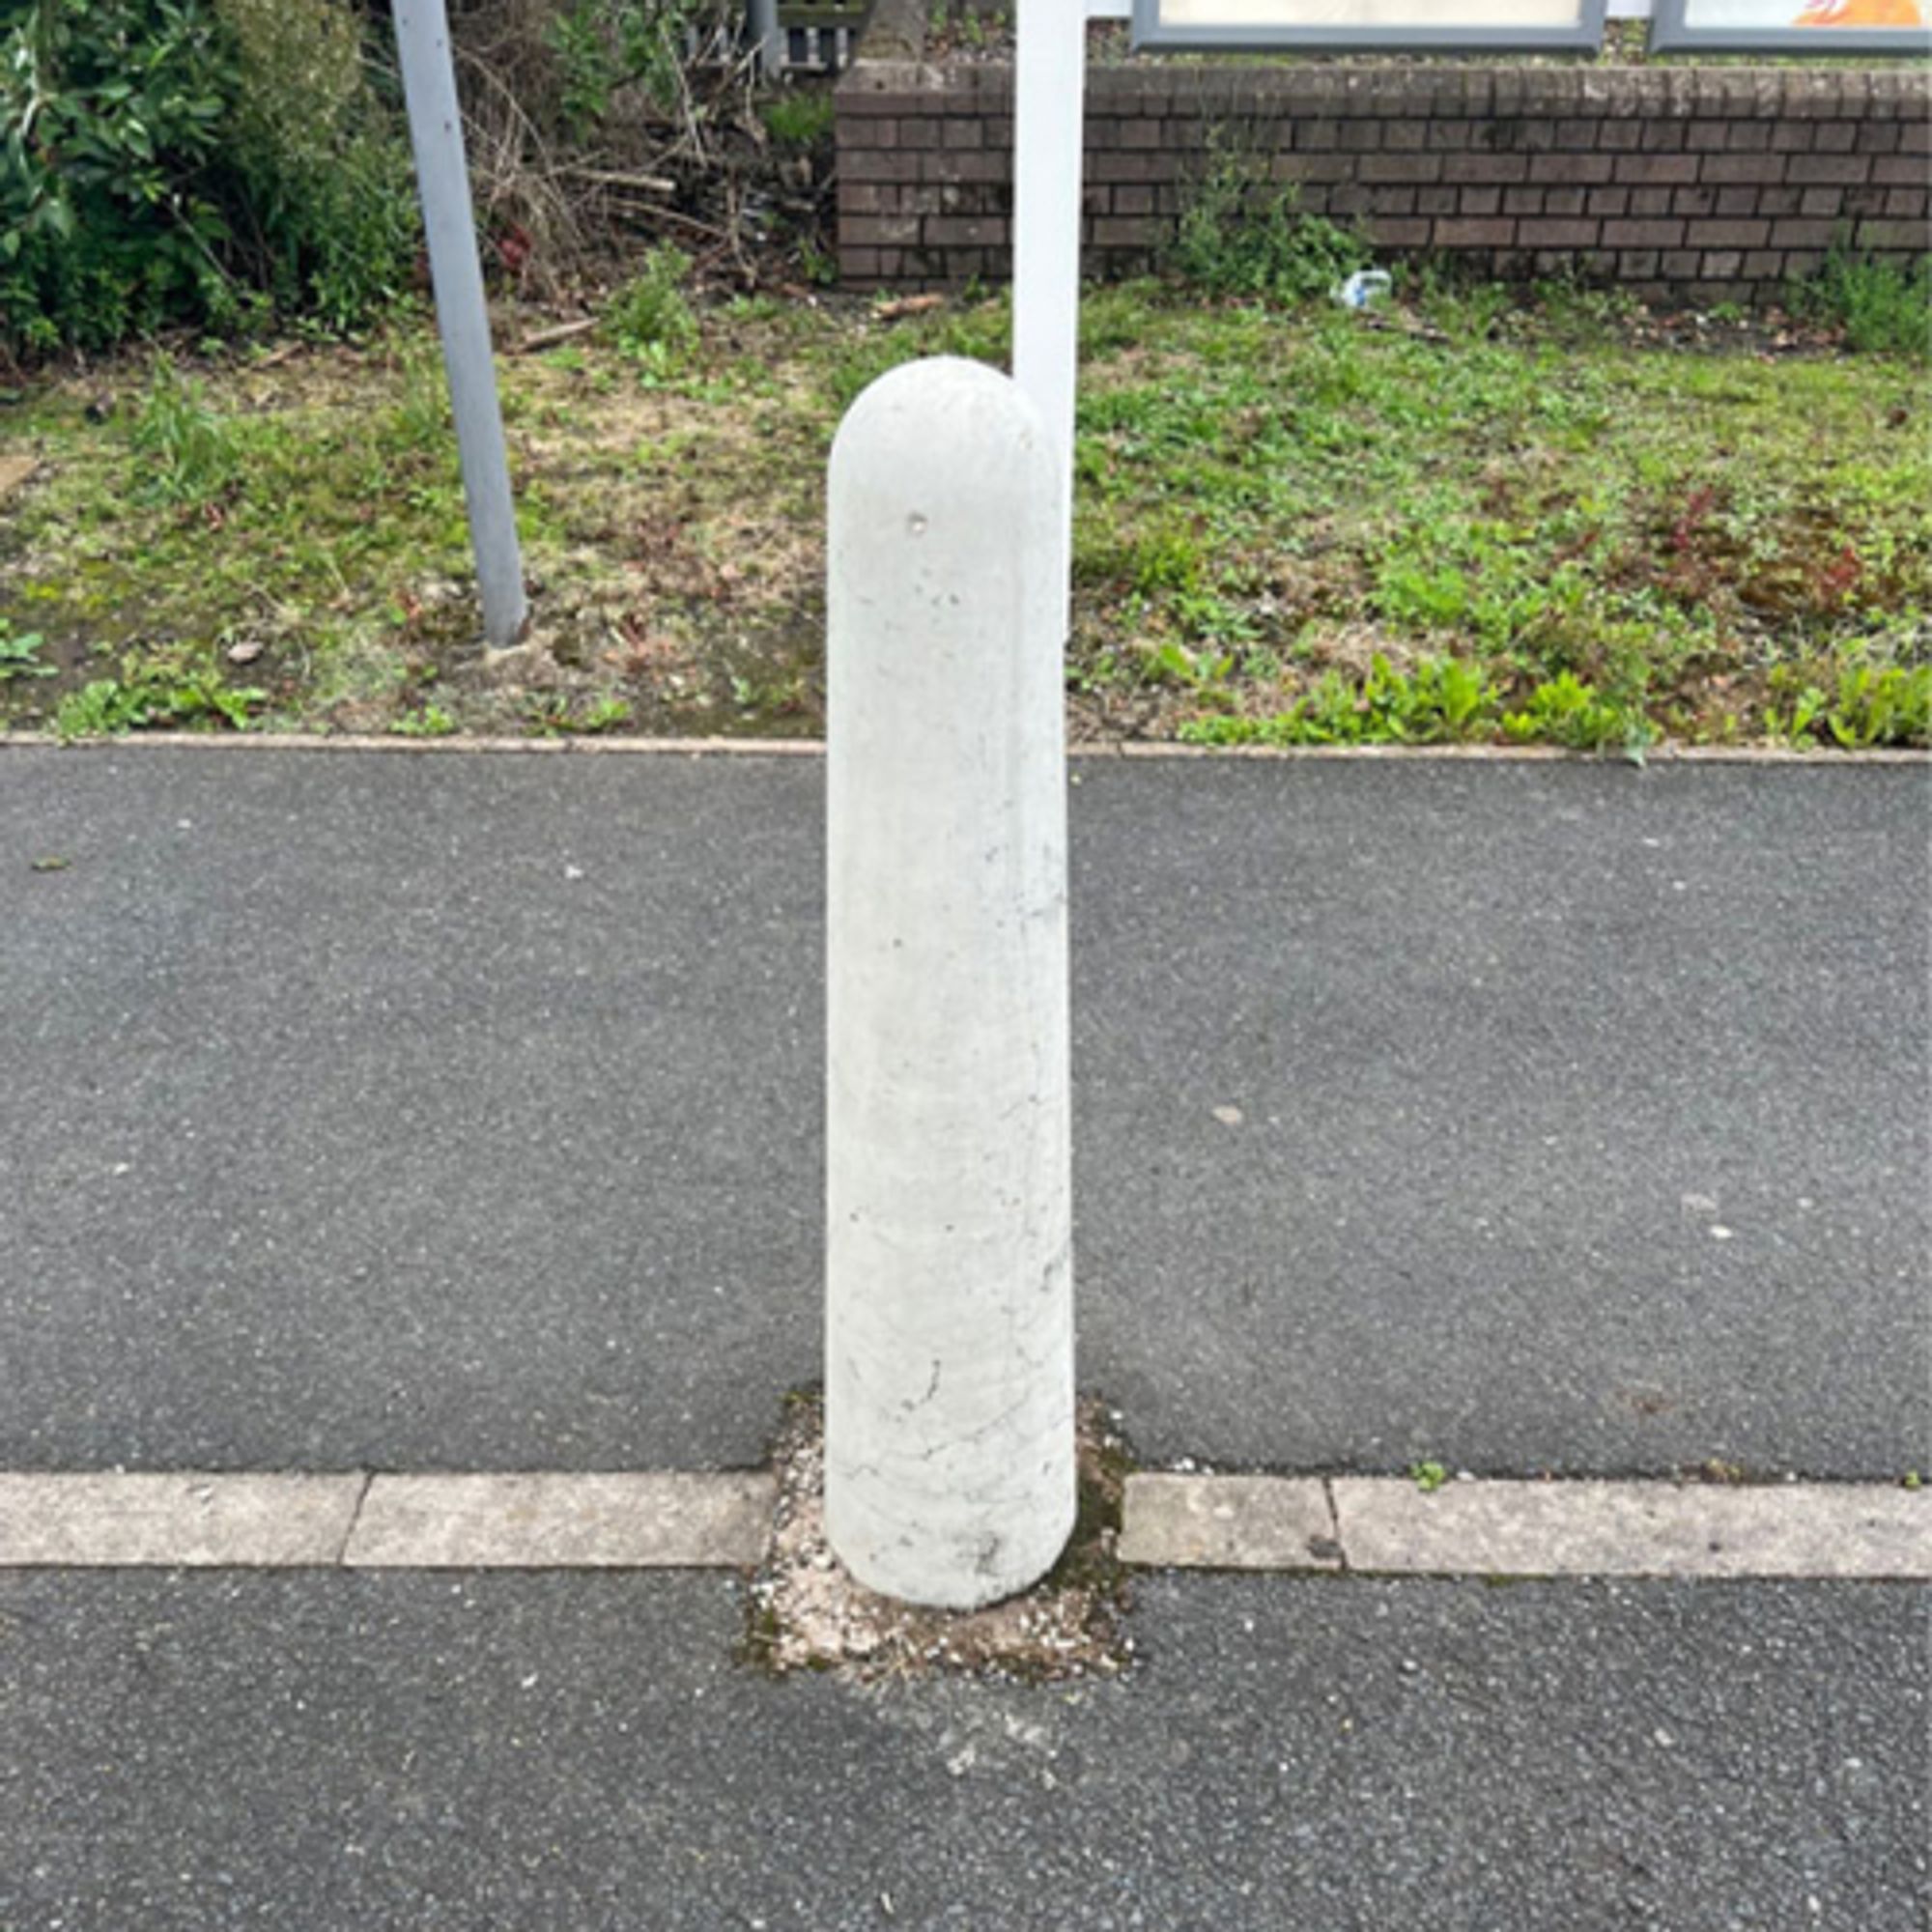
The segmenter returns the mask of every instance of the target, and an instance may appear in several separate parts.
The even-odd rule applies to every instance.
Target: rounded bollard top
[[[1044,422],[1034,403],[1009,376],[983,363],[960,356],[934,356],[902,363],[872,382],[849,407],[834,439],[831,474],[870,472],[877,467],[903,471],[942,463],[956,473],[1036,474],[1052,484],[1052,460]]]

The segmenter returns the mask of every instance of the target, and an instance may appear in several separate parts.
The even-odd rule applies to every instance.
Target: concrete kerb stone
[[[363,1474],[0,1473],[0,1567],[215,1567],[265,1568],[333,1566],[341,1555],[368,1482]]]
[[[1881,1580],[1932,1580],[1932,1492],[1887,1484],[1456,1481],[1429,1493],[1407,1479],[1143,1473],[1127,1481],[1120,1558],[1133,1567],[1398,1576]],[[434,1569],[752,1568],[766,1554],[776,1504],[773,1477],[760,1471],[576,1474],[0,1473],[0,1568],[162,1567]]]
[[[1122,1549],[1124,1560],[1142,1565],[1262,1571],[1327,1570],[1400,1576],[1597,1577],[1909,1580],[1932,1578],[1932,1492],[1876,1484],[1683,1485],[1657,1481],[1457,1482],[1428,1492],[1408,1479],[1140,1475],[1127,1484]]]
[[[374,1479],[341,1559],[350,1568],[600,1568],[752,1567],[762,1558],[771,1531],[777,1489],[769,1472],[384,1475]]]

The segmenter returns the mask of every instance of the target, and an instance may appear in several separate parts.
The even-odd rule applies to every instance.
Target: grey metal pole
[[[524,630],[527,610],[494,365],[443,0],[395,0],[394,18],[439,323],[449,384],[487,643],[497,649],[515,643]]]
[[[750,34],[758,46],[761,77],[768,81],[776,79],[783,68],[783,54],[776,0],[748,0],[748,17]]]

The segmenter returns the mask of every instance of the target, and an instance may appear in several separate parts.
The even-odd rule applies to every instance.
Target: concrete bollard
[[[1009,379],[975,362],[942,357],[899,367],[864,391],[837,434],[829,478],[827,1528],[832,1547],[859,1581],[897,1599],[971,1608],[1024,1589],[1052,1567],[1075,1516],[1065,824],[1059,461],[1039,415]]]

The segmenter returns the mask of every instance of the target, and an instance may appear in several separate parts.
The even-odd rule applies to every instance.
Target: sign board
[[[1715,52],[1862,56],[1932,54],[1932,4],[1927,0],[1655,0],[1650,44],[1659,51],[1701,50]]]
[[[1429,50],[1505,52],[1595,51],[1604,34],[1607,0],[1133,0],[1133,45],[1150,50],[1234,51],[1294,48],[1325,52]],[[1917,0],[1839,0],[1839,4],[1917,4]]]

